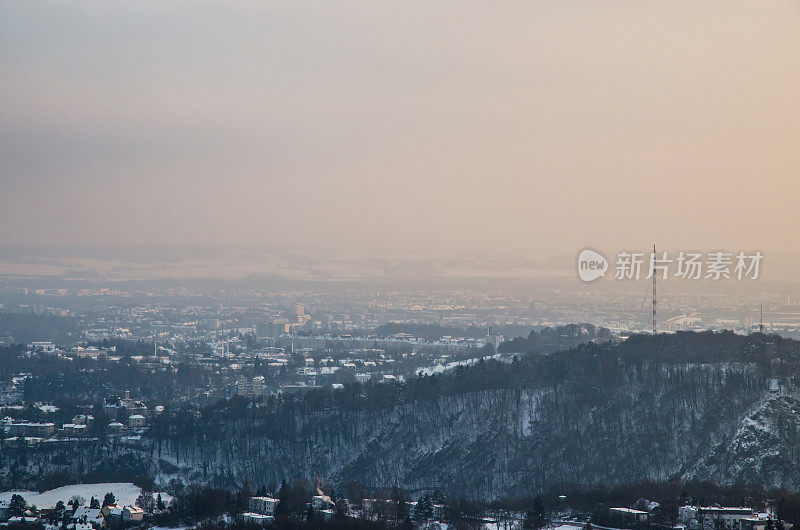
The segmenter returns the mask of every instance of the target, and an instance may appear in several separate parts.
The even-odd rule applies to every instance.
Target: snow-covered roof
[[[609,509],[612,511],[631,514],[632,515],[648,515],[648,513],[644,511],[629,508],[621,507],[613,507]]]
[[[72,517],[73,520],[82,521],[85,517],[86,522],[94,522],[98,523],[102,521],[103,517],[101,509],[97,508],[91,508],[83,506],[78,508],[75,512]]]

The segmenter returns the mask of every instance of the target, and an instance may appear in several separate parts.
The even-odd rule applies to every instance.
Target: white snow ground
[[[106,493],[110,492],[114,494],[116,503],[120,505],[134,505],[142,490],[137,486],[131,483],[97,483],[93,484],[78,484],[65,486],[40,493],[28,491],[11,491],[0,493],[0,500],[10,499],[13,494],[21,494],[29,505],[34,505],[40,508],[53,508],[60,500],[66,504],[73,496],[82,497],[87,504],[93,496],[97,498],[101,503]],[[162,492],[162,500],[167,503],[171,500],[171,496]],[[153,493],[155,499],[158,493]]]

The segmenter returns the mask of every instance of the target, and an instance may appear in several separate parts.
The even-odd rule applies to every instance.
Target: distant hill
[[[571,324],[552,328],[548,327],[537,331],[533,329],[527,337],[518,337],[501,343],[498,347],[498,352],[505,353],[550,353],[575,347],[586,342],[604,342],[611,341],[614,337],[608,329],[585,323],[583,324]]]
[[[10,342],[19,343],[27,343],[37,341],[52,341],[62,343],[71,343],[74,337],[77,336],[76,319],[72,317],[66,317],[51,315],[38,315],[31,313],[7,313],[0,312],[0,343],[4,337],[10,338]]]

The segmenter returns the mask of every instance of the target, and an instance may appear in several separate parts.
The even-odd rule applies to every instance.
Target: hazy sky
[[[669,248],[794,250],[800,246],[797,223],[800,182],[800,11],[799,2],[739,1],[641,1],[405,2],[359,1],[149,2],[0,0],[0,244],[39,243],[121,244],[228,243],[323,245],[372,251],[505,253],[514,248],[541,255],[571,253],[580,247],[643,248],[652,241]]]

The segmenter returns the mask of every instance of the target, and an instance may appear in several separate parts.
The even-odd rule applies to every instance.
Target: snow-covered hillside
[[[175,478],[224,486],[279,484],[285,477],[325,477],[341,487],[356,479],[370,488],[396,484],[411,490],[439,488],[451,495],[466,495],[488,499],[511,495],[533,495],[556,484],[577,483],[588,485],[686,477],[728,482],[742,480],[772,486],[800,487],[794,464],[800,456],[800,399],[787,387],[776,392],[757,364],[748,362],[688,363],[641,361],[625,363],[593,356],[576,363],[538,365],[530,377],[508,378],[523,368],[499,363],[457,368],[450,379],[427,381],[414,399],[398,397],[401,386],[383,386],[374,392],[375,406],[342,407],[331,400],[315,411],[285,407],[259,414],[243,411],[221,410],[177,431],[175,436],[145,439],[140,447],[112,442],[55,451],[9,450],[2,455],[4,478],[17,473],[7,487],[32,487],[41,476],[57,474],[79,477],[86,472],[137,473],[155,478],[162,485]],[[43,506],[74,495],[102,497],[109,488],[102,485],[96,489],[62,493],[28,501]],[[443,384],[451,385],[447,393],[436,388]],[[354,401],[366,399],[364,394],[353,394]],[[134,500],[136,492],[118,494]],[[478,385],[494,377],[493,382],[475,390]]]
[[[0,500],[10,499],[13,494],[20,493],[29,505],[34,505],[40,508],[52,508],[60,501],[66,503],[74,497],[82,497],[87,504],[92,497],[102,501],[106,493],[110,492],[114,494],[117,503],[121,505],[133,505],[141,493],[142,489],[131,483],[97,483],[93,484],[80,484],[65,486],[40,493],[27,491],[12,491],[0,493]]]

